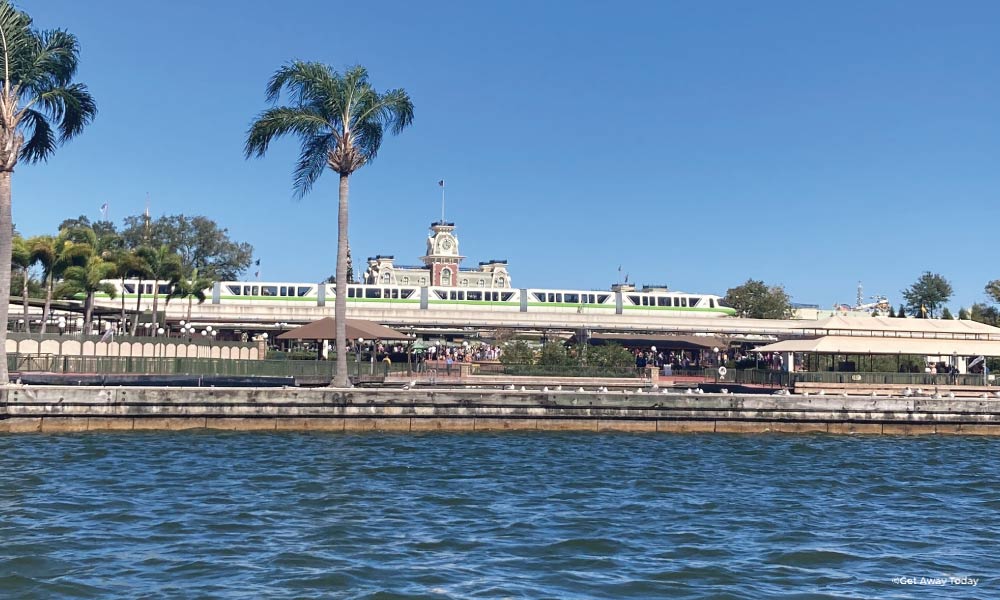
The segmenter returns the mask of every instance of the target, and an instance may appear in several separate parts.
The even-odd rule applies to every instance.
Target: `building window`
[[[422,276],[421,278],[420,276],[419,282],[421,285],[425,285],[427,282],[427,278]]]
[[[388,273],[384,273],[382,279],[383,279],[383,283],[387,284],[390,283],[390,273],[386,272]]]
[[[445,286],[450,286],[452,283],[452,275],[450,270],[444,269],[441,273],[441,284]]]
[[[404,285],[408,285],[409,283],[409,277],[405,277],[405,275],[402,279],[403,286]]]
[[[505,280],[503,277],[499,277],[498,279],[497,277],[497,286],[500,287],[504,287],[505,285]]]
[[[468,286],[468,279],[462,279],[461,281],[461,285],[464,286]]]
[[[479,287],[486,287],[486,282],[484,279],[480,279],[478,283],[479,285]]]

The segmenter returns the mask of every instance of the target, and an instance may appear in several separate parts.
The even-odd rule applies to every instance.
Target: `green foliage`
[[[964,308],[960,308],[958,315],[958,319],[961,320],[969,320],[970,318],[969,311],[967,310],[963,307]]]
[[[996,307],[988,305],[984,303],[976,303],[971,306],[970,315],[971,320],[994,326],[1000,326],[1000,312]]]
[[[934,317],[940,307],[950,299],[953,294],[952,286],[943,276],[925,271],[915,283],[901,293],[912,314],[920,316]],[[926,315],[922,312],[926,308]]]
[[[736,310],[737,316],[752,318],[775,319],[786,319],[792,316],[792,308],[789,296],[781,286],[767,286],[764,282],[750,279],[746,283],[728,290],[722,304]]]
[[[504,344],[501,359],[501,363],[506,364],[534,364],[534,352],[528,344],[522,340],[518,340]]]
[[[888,315],[886,315],[890,318],[894,318],[897,316],[894,309],[893,309],[890,304]]]
[[[79,134],[96,115],[96,104],[84,85],[72,82],[77,70],[79,55],[79,45],[75,36],[64,30],[39,31],[32,28],[32,20],[28,15],[14,8],[9,1],[3,0],[0,4],[0,31],[3,42],[0,60],[3,64],[4,89],[10,91],[0,95],[0,114],[14,116],[0,125],[0,147],[14,148],[18,156],[5,155],[2,167],[11,171],[18,159],[30,162],[44,161],[53,154],[58,145]]]
[[[231,241],[227,229],[221,228],[212,220],[202,216],[188,217],[181,213],[150,220],[144,215],[129,216],[124,221],[124,227],[120,235],[125,247],[134,249],[146,246],[157,248],[164,246],[180,256],[181,265],[186,272],[196,268],[205,277],[215,280],[234,280],[252,264],[253,248],[250,244]]]
[[[566,347],[560,342],[549,342],[544,345],[538,357],[538,364],[549,366],[562,366],[575,364],[577,362],[568,353]]]
[[[633,367],[635,363],[633,355],[628,350],[617,344],[610,343],[587,348],[586,362],[590,365],[601,367],[616,368],[626,368]]]
[[[900,304],[897,312],[896,315],[897,318],[905,318],[907,315],[903,304]]]
[[[944,307],[942,311],[941,316],[942,319],[946,319],[953,320],[954,318],[948,307]]]

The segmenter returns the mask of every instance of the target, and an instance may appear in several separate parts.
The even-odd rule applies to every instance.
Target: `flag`
[[[100,210],[102,216],[106,218],[109,206],[110,205],[106,202],[101,205]]]
[[[257,259],[255,262],[255,266],[260,266],[260,259]]]
[[[438,185],[442,187],[444,187],[444,180],[439,180]]]
[[[255,277],[258,278],[259,278],[260,274],[260,272],[259,270],[255,272]]]

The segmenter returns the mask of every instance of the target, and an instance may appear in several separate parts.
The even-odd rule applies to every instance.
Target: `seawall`
[[[253,430],[392,431],[570,430],[587,431],[760,433],[767,432],[806,432],[876,434],[955,434],[1000,435],[1000,399],[894,398],[665,393],[458,389],[420,389],[176,388],[13,386],[0,390],[0,433],[203,429]]]

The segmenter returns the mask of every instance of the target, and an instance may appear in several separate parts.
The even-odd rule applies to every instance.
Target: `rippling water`
[[[1000,441],[989,438],[562,434],[233,434],[208,432],[0,436],[0,598],[206,598],[819,598],[1000,597]],[[979,577],[978,586],[920,585],[919,577]],[[918,578],[911,586],[892,583],[899,576]]]

